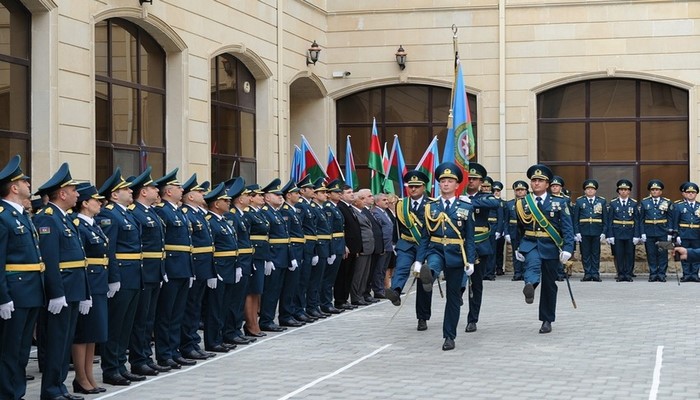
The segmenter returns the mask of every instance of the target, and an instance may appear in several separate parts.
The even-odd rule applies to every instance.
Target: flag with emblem
[[[304,136],[305,135],[301,135],[302,141],[301,145],[302,161],[301,176],[302,178],[307,175],[311,175],[311,180],[314,181],[320,178],[326,178],[327,176],[318,158],[314,152],[311,146]]]
[[[469,160],[475,155],[475,147],[473,131],[464,82],[461,64],[458,56],[456,56],[455,67],[455,78],[452,93],[452,107],[451,112],[452,116],[451,125],[448,121],[448,129],[445,146],[442,158],[444,162],[452,162],[459,166],[462,170],[463,176],[467,177],[469,169]],[[464,179],[457,189],[457,193],[462,194],[469,179]]]
[[[387,170],[387,178],[392,181],[398,183],[400,197],[405,197],[407,194],[407,188],[404,186],[403,177],[408,170],[407,169],[399,141],[398,135],[394,135],[394,140],[389,160],[389,166]]]
[[[302,178],[301,174],[302,170],[302,153],[300,148],[296,144],[294,147],[294,154],[292,159],[292,163],[290,173],[290,179],[297,182]]]
[[[395,190],[393,182],[388,177],[389,169],[390,165],[390,161],[387,149],[387,144],[385,141],[384,145],[382,157],[382,161],[384,174],[383,179],[383,192],[389,194],[387,193],[395,194]]]
[[[373,118],[372,132],[371,136],[369,153],[367,166],[370,170],[370,189],[372,194],[375,195],[382,191],[383,178],[384,174],[381,152],[381,148],[376,123],[376,118]]]
[[[328,146],[328,161],[326,169],[327,179],[327,183],[337,179],[345,181],[344,180],[343,174],[336,157],[332,150],[330,146]]]
[[[360,185],[359,184],[358,176],[356,171],[354,159],[350,139],[350,135],[348,135],[346,141],[345,171],[345,183],[349,186],[354,190],[358,190]]]
[[[428,182],[426,186],[426,192],[437,198],[439,188],[435,181],[435,177],[434,176],[436,167],[440,164],[437,141],[437,135],[433,139],[430,143],[417,165],[415,169],[424,173],[425,173],[428,178]]]

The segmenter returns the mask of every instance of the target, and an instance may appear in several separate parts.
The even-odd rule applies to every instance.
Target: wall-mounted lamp
[[[152,5],[152,1],[154,0],[139,0],[140,5],[143,6],[144,3],[147,3]]]
[[[403,70],[404,70],[406,66],[406,58],[407,54],[401,44],[400,46],[395,54],[397,63],[402,71]]]
[[[311,46],[307,51],[307,53],[306,62],[307,66],[313,64],[315,65],[318,60],[319,54],[321,50],[321,49],[318,45],[315,40],[314,40]]]

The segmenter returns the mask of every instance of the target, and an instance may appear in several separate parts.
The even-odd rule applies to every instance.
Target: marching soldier
[[[662,191],[664,187],[663,182],[657,179],[653,179],[648,182],[647,187],[650,193],[650,195],[641,200],[639,207],[639,218],[640,224],[641,240],[645,245],[649,270],[649,282],[665,282],[668,263],[668,251],[655,245],[657,241],[670,241],[672,238],[667,229],[671,226],[669,221],[672,211],[672,204],[669,199],[662,196]]]
[[[501,206],[499,209],[501,212],[501,231],[496,234],[496,251],[495,264],[496,276],[504,275],[504,253],[506,240],[505,237],[508,227],[508,221],[507,216],[508,212],[507,208],[506,201],[502,199],[501,195],[503,188],[503,183],[499,181],[493,181],[492,190],[495,198],[496,198],[501,202]]]
[[[560,176],[554,175],[550,183],[550,192],[552,196],[565,198],[569,207],[569,211],[571,212],[572,205],[568,189],[564,189],[565,183],[564,179]],[[564,270],[564,266],[561,262],[558,268],[558,276],[557,281],[564,281],[566,272]]]
[[[46,347],[41,386],[41,398],[81,398],[69,394],[64,382],[67,376],[70,356],[79,310],[87,313],[91,305],[90,294],[86,270],[86,258],[77,228],[69,217],[68,211],[75,206],[79,195],[76,188],[77,184],[71,177],[68,164],[64,162],[52,177],[38,189],[37,195],[48,195],[49,203],[36,214],[34,221],[39,234],[39,243],[45,266],[44,281],[46,294],[49,299],[47,310],[39,317],[45,319],[41,325],[46,328],[42,333],[46,338]]]
[[[474,271],[474,263],[476,259],[476,250],[474,240],[474,212],[472,206],[456,197],[456,190],[462,179],[462,172],[454,163],[446,162],[439,165],[436,169],[440,187],[440,197],[427,205],[425,209],[425,223],[427,235],[423,236],[420,241],[421,253],[426,252],[426,264],[430,269],[433,277],[437,278],[442,270],[445,275],[447,298],[443,323],[443,334],[444,342],[442,348],[445,352],[455,348],[456,327],[458,323],[461,304],[461,295],[460,290],[465,272],[469,277]]]
[[[141,228],[142,260],[142,279],[143,283],[136,310],[129,346],[129,361],[132,373],[151,376],[171,370],[170,366],[158,366],[152,358],[151,341],[155,320],[156,307],[160,291],[160,285],[165,274],[164,259],[164,240],[165,234],[163,222],[153,208],[158,199],[158,189],[151,176],[152,167],[148,166],[145,171],[130,181],[134,199],[134,206],[130,212]]]
[[[515,210],[516,201],[523,198],[527,194],[529,187],[526,181],[518,180],[513,183],[512,187],[515,194],[515,198],[508,201],[506,207],[505,207],[507,215],[503,219],[508,221],[508,225],[505,239],[511,246],[511,253],[514,271],[514,274],[512,280],[515,281],[523,280],[524,267],[524,263],[516,259],[515,252],[520,244],[519,242],[520,238],[517,232],[518,223],[516,209]]]
[[[676,238],[676,244],[681,245],[687,248],[696,248],[700,247],[700,208],[696,200],[698,192],[698,185],[692,182],[685,182],[680,188],[684,199],[675,202],[672,215],[672,228],[678,235]],[[700,264],[696,263],[691,263],[686,260],[681,262],[683,270],[682,282],[700,282],[698,275],[698,268]]]
[[[30,217],[23,209],[22,203],[31,197],[29,177],[24,174],[20,166],[21,157],[16,154],[0,172],[0,239],[0,328],[2,332],[0,341],[0,399],[22,399],[26,391],[26,369],[30,352],[33,331],[40,309],[44,304],[43,274],[44,266],[39,249],[39,238]]]
[[[327,264],[321,285],[320,300],[320,311],[327,314],[338,314],[344,311],[333,306],[333,289],[337,276],[340,263],[346,252],[344,228],[344,218],[337,205],[341,200],[341,195],[343,191],[341,180],[334,180],[328,184],[328,193],[329,199],[323,205],[323,210],[329,222],[331,229],[330,255],[327,260]]]
[[[607,217],[607,211],[606,200],[602,197],[595,195],[599,185],[597,181],[593,179],[588,179],[583,182],[583,187],[585,195],[579,197],[576,201],[573,212],[573,224],[575,236],[575,240],[580,243],[581,254],[584,271],[584,276],[582,281],[601,281],[599,270],[600,266],[600,243],[605,240],[604,223]]]
[[[539,333],[544,334],[551,332],[551,323],[555,321],[557,293],[557,269],[560,262],[565,263],[572,255],[574,243],[574,237],[571,216],[565,198],[550,196],[547,190],[553,176],[551,170],[545,165],[537,164],[530,167],[527,172],[533,192],[516,201],[516,211],[518,218],[518,234],[520,241],[516,257],[525,264],[523,295],[527,304],[533,303],[535,290],[541,281],[542,286],[540,295],[539,318],[542,323]]]
[[[298,287],[300,272],[299,268],[302,264],[304,255],[305,239],[300,215],[301,211],[294,206],[299,200],[299,189],[293,180],[289,180],[281,190],[283,194],[285,201],[280,210],[283,220],[285,220],[290,237],[290,261],[284,276],[280,298],[279,313],[279,325],[285,327],[300,327],[306,323],[299,321],[294,318],[295,312],[295,298]]]
[[[626,179],[621,179],[616,183],[618,196],[610,202],[606,223],[606,229],[607,241],[612,247],[614,251],[615,263],[617,267],[617,276],[616,281],[633,281],[632,275],[634,266],[634,259],[635,245],[639,242],[638,207],[637,201],[629,197],[632,186],[632,182]]]

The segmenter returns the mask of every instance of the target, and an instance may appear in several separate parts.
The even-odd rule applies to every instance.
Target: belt
[[[290,242],[293,243],[302,243],[302,244],[306,242],[306,239],[302,237],[303,238],[293,237],[291,239],[290,237]]]
[[[454,245],[458,245],[463,244],[463,241],[459,239],[455,238],[434,237],[431,237],[430,240],[431,242],[438,243],[445,245],[451,244]]]
[[[313,235],[304,235],[304,237],[307,241],[312,240],[317,240],[317,236]]]
[[[498,221],[497,218],[488,218],[488,222],[496,222]]]
[[[550,237],[548,233],[543,231],[526,231],[524,236],[535,237],[548,238]]]
[[[629,220],[631,221],[617,220],[613,220],[613,224],[622,225],[634,225],[635,221]]]
[[[43,262],[38,263],[30,264],[6,264],[5,267],[6,272],[33,272],[35,271],[42,272],[45,270],[45,266]]]
[[[105,256],[106,257],[100,258],[87,258],[87,264],[90,265],[96,265],[107,266],[109,262],[109,258]]]
[[[700,228],[700,224],[679,224],[679,227],[684,228],[689,228],[693,229],[696,228]]]
[[[489,227],[475,227],[474,229],[475,233],[480,233],[489,232]]]
[[[87,259],[82,259],[84,260],[69,261],[63,262],[59,262],[59,269],[64,269],[81,268],[85,268],[87,264]]]
[[[266,235],[250,235],[250,240],[265,241],[269,240],[268,239],[268,236]]]
[[[212,246],[206,246],[204,247],[193,247],[191,250],[192,253],[195,254],[211,253],[214,251],[214,247]]]
[[[270,238],[269,241],[270,244],[288,244],[290,243],[290,239],[288,238]]]
[[[167,251],[189,252],[191,252],[192,247],[191,246],[183,245],[170,245],[166,244],[164,247],[164,250]]]
[[[143,255],[143,259],[164,259],[165,257],[165,252],[143,252],[142,255]]]
[[[318,235],[317,238],[319,240],[330,240],[332,237],[332,235]]]
[[[401,234],[400,237],[402,239],[409,242],[413,243],[417,243],[415,239],[413,237],[409,235]]]
[[[252,248],[246,248],[242,249],[239,249],[238,252],[239,256],[241,254],[254,254],[254,249]]]
[[[232,250],[228,251],[217,251],[213,253],[214,257],[224,257],[237,256],[238,254],[238,250]]]
[[[659,220],[644,220],[644,223],[651,224],[659,224],[666,223],[667,221],[667,219],[663,219]]]
[[[331,236],[334,238],[340,238],[345,236],[344,232],[340,232],[338,233],[333,233]]]
[[[114,257],[118,260],[141,260],[142,258],[142,253],[116,253]]]
[[[588,218],[583,218],[585,219],[580,219],[579,222],[596,223],[601,223],[603,222],[602,219]]]

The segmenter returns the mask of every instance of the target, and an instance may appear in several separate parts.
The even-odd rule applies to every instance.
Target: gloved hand
[[[329,265],[333,264],[336,259],[336,255],[334,254],[331,255],[331,256],[327,258],[327,262]]]
[[[566,262],[570,259],[572,254],[571,253],[566,251],[562,251],[559,258],[562,263],[564,263]]]
[[[604,243],[606,239],[606,238],[605,234],[601,234],[600,237],[601,244],[602,243]]]
[[[47,309],[50,313],[55,314],[59,314],[61,311],[63,307],[67,307],[68,305],[65,296],[61,296],[61,297],[50,299]]]
[[[11,318],[11,314],[14,310],[14,305],[13,301],[9,301],[11,302],[0,304],[0,316],[3,320],[7,320]]]
[[[271,261],[265,261],[264,266],[264,275],[267,276],[271,275],[272,271],[275,270],[274,263]]]
[[[114,282],[112,283],[108,283],[108,291],[107,296],[108,298],[112,298],[120,289],[121,285],[120,282]]]
[[[211,289],[216,289],[217,287],[217,283],[218,279],[216,278],[208,278],[207,281],[207,287]]]
[[[506,242],[510,244],[511,242],[511,237],[508,233],[506,236],[505,234],[505,238]]]
[[[84,300],[79,302],[79,313],[83,315],[87,315],[89,313],[90,309],[92,306],[92,301],[91,296],[88,300]]]
[[[672,241],[672,235],[667,235],[667,241],[670,241],[668,242]]]
[[[412,265],[412,269],[414,274],[418,276],[422,267],[422,263],[418,261],[415,261]]]
[[[289,270],[293,272],[294,271],[298,268],[298,261],[296,259],[292,259],[291,262],[291,267],[290,265]]]
[[[162,280],[162,281],[166,283],[170,281],[169,280],[167,274],[164,274]]]
[[[615,244],[615,238],[613,237],[609,237],[611,238],[607,238],[606,240],[608,244],[613,245]]]
[[[633,238],[633,245],[635,245],[635,246],[639,244],[640,242],[641,244],[641,240],[642,239],[634,237],[636,238]]]
[[[498,240],[500,239],[501,235],[501,233],[497,232],[495,234],[495,239]]]
[[[467,276],[471,276],[474,272],[474,264],[469,263],[467,266],[466,272]]]
[[[239,283],[242,277],[242,269],[241,267],[237,267],[235,271],[235,283]]]
[[[190,277],[189,280],[189,288],[192,288],[193,284],[193,283],[196,279],[196,277]]]
[[[576,242],[580,242],[582,241],[582,237],[580,233],[577,233],[575,236],[575,240]]]
[[[641,242],[644,243],[646,242],[647,238],[646,234],[642,234],[641,237]]]
[[[523,262],[525,261],[525,257],[521,252],[517,251],[515,251],[515,257],[517,261]]]
[[[311,264],[312,266],[316,266],[318,264],[319,258],[317,255],[315,256],[313,256],[311,260]]]
[[[677,237],[676,240],[677,245],[681,245],[682,241],[680,237]]]

